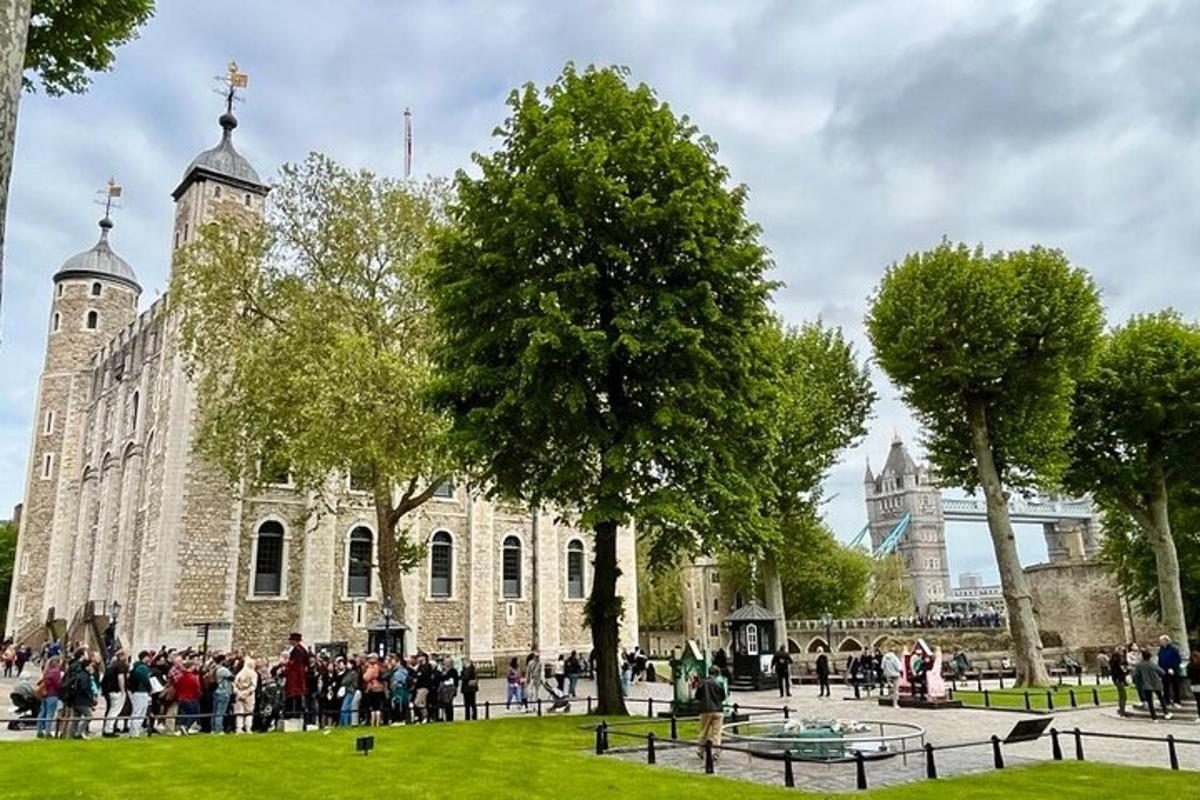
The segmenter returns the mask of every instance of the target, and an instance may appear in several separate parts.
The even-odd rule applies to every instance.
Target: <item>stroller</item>
[[[570,700],[566,693],[547,681],[543,679],[541,683],[542,688],[547,692],[552,702],[548,712],[561,711],[565,713],[570,711]]]
[[[252,728],[255,732],[266,732],[272,730],[282,713],[283,707],[282,689],[274,678],[261,681],[257,696],[254,720]]]
[[[13,711],[16,718],[11,720],[8,724],[8,730],[16,730],[32,728],[36,726],[38,714],[40,713],[41,701],[37,696],[33,685],[29,680],[23,679],[16,683],[10,695],[10,699],[13,705]]]

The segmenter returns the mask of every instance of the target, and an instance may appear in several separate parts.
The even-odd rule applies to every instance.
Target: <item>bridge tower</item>
[[[950,597],[950,581],[945,539],[945,525],[939,488],[934,484],[926,467],[917,464],[909,454],[898,434],[893,440],[884,467],[877,476],[873,474],[869,466],[864,477],[864,487],[872,548],[877,549],[906,514],[910,517],[906,530],[896,545],[896,550],[904,560],[909,573],[914,601],[919,610],[925,611],[930,603],[947,601]]]

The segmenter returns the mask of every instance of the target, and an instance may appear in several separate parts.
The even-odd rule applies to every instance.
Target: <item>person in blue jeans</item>
[[[40,681],[44,694],[41,704],[36,730],[38,738],[54,738],[55,719],[59,704],[59,696],[63,675],[61,665],[62,660],[60,656],[53,656],[48,662]]]
[[[509,668],[507,673],[506,696],[506,709],[510,709],[514,701],[521,707],[524,703],[524,697],[522,691],[522,677],[518,659],[514,656],[510,662]]]
[[[225,716],[231,700],[233,685],[233,673],[227,668],[224,654],[219,654],[214,657],[215,686],[213,696],[213,714],[211,724],[211,733],[219,735],[224,733],[225,721]]]
[[[353,706],[356,693],[359,688],[359,674],[353,664],[347,664],[345,670],[342,674],[339,692],[341,699],[339,726],[348,726],[352,724]]]

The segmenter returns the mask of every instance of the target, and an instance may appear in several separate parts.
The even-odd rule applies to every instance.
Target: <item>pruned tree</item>
[[[1179,561],[1171,523],[1171,504],[1186,487],[1198,485],[1200,470],[1200,326],[1184,321],[1176,311],[1166,311],[1155,314],[1136,316],[1104,337],[1097,369],[1077,385],[1072,419],[1071,466],[1064,483],[1074,491],[1088,493],[1136,521],[1155,554],[1157,582],[1157,605],[1167,633],[1187,652],[1187,630]]]
[[[1074,380],[1091,369],[1104,320],[1097,291],[1087,273],[1072,266],[1061,252],[1036,246],[1028,250],[992,254],[944,241],[932,250],[912,254],[890,267],[873,295],[865,324],[879,364],[896,385],[925,428],[925,443],[942,482],[984,492],[988,523],[1005,597],[1019,683],[1036,686],[1048,682],[1030,591],[1019,560],[1007,505],[1009,492],[1056,485],[1065,465]]]
[[[433,238],[444,226],[445,187],[439,183],[415,184],[348,170],[315,153],[300,165],[285,165],[262,220],[231,204],[177,255],[170,294],[172,308],[181,314],[181,348],[195,385],[200,418],[197,442],[200,452],[250,492],[284,469],[299,489],[331,506],[341,501],[348,481],[370,494],[378,524],[378,567],[383,590],[404,617],[401,575],[419,561],[424,547],[410,540],[401,522],[430,498],[451,471],[444,445],[446,421],[428,402],[434,329],[422,276],[432,255]]]
[[[84,92],[91,83],[90,73],[111,69],[116,48],[136,37],[138,28],[153,14],[154,0],[3,0],[0,15],[0,63],[3,67],[0,92],[0,294],[2,298],[3,259],[8,192],[12,168],[19,101],[22,89],[33,92],[39,84],[49,96]]]
[[[745,213],[746,189],[729,184],[728,171],[716,160],[716,145],[643,85],[629,86],[625,69],[569,66],[543,93],[530,84],[510,95],[511,116],[497,128],[498,150],[475,158],[479,177],[459,171],[452,216],[457,224],[443,239],[431,282],[440,325],[438,404],[453,416],[452,441],[494,492],[564,510],[594,532],[594,578],[586,612],[597,656],[599,713],[625,713],[617,669],[621,599],[617,594],[617,528],[635,524],[656,562],[721,541],[758,543],[759,501],[747,467],[760,443],[753,435],[762,367],[756,352],[759,330],[767,321],[767,255]]]

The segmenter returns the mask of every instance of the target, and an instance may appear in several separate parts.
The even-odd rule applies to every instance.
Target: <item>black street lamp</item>
[[[394,607],[390,598],[386,596],[381,606],[381,612],[383,616],[385,625],[385,635],[383,647],[383,652],[380,653],[381,657],[385,657],[390,650],[390,625],[392,617],[394,613]]]
[[[827,608],[821,615],[821,621],[824,627],[825,635],[825,641],[829,652],[833,652],[831,637],[831,626],[833,618]]]

